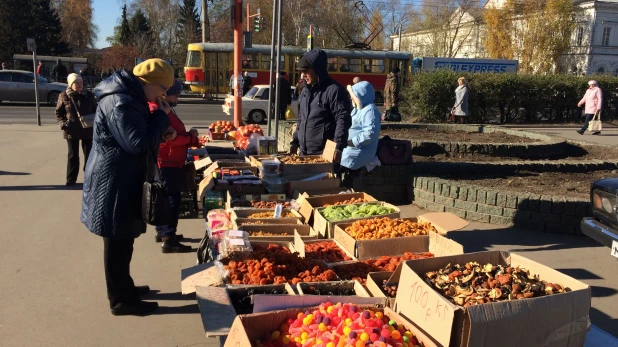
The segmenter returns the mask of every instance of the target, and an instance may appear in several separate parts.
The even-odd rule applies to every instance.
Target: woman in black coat
[[[175,138],[176,132],[169,128],[167,113],[172,109],[162,98],[173,83],[173,69],[168,63],[160,59],[150,59],[134,67],[133,73],[125,70],[115,73],[96,87],[94,92],[99,101],[94,127],[93,147],[86,167],[81,220],[91,232],[104,238],[104,263],[108,297],[113,315],[143,315],[152,313],[158,306],[156,302],[142,302],[138,296],[149,291],[149,286],[136,287],[130,275],[130,268],[134,239],[146,231],[146,224],[142,221],[141,210],[142,186],[146,179],[146,167],[156,165],[156,153],[163,135],[167,139]],[[159,110],[151,113],[148,105],[149,101],[159,103]]]

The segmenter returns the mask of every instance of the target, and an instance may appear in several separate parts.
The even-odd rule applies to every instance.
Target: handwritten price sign
[[[438,293],[426,284],[423,279],[419,276],[406,264],[404,264],[399,282],[399,288],[397,294],[397,311],[411,320],[432,336],[442,345],[449,346],[451,332],[454,319],[454,306]]]

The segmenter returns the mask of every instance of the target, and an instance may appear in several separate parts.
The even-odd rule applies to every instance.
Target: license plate
[[[615,241],[615,239],[612,243],[611,252],[610,254],[615,257],[618,258],[618,241]]]

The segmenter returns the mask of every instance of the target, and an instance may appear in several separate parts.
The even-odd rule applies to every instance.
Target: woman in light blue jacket
[[[362,81],[352,86],[347,85],[347,89],[351,96],[354,107],[352,114],[352,124],[349,130],[348,141],[348,146],[343,150],[341,164],[345,171],[344,178],[344,185],[351,178],[359,173],[376,155],[381,125],[381,115],[374,103],[375,93],[373,86],[368,82]]]

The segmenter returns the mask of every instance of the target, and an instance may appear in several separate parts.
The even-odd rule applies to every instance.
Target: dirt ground
[[[601,179],[618,177],[618,170],[611,171],[597,171],[585,173],[542,173],[519,171],[511,175],[507,175],[499,177],[495,175],[493,177],[483,176],[468,176],[464,179],[460,176],[453,176],[441,175],[442,178],[485,187],[492,189],[520,192],[524,192],[543,195],[563,196],[585,198],[589,197],[590,187],[590,181]]]
[[[539,142],[538,140],[517,136],[507,134],[503,132],[489,133],[484,133],[460,131],[451,132],[422,129],[385,129],[381,130],[381,136],[387,135],[394,139],[424,140],[433,141],[471,142],[476,143],[532,143]]]

